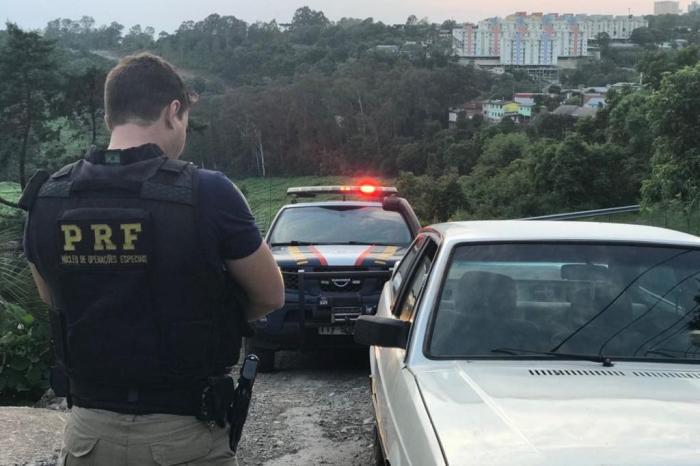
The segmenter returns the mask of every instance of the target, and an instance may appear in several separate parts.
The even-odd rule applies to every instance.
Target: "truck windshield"
[[[436,357],[457,358],[480,357],[528,357],[528,352],[552,352],[585,355],[604,355],[613,359],[658,359],[700,361],[700,251],[693,249],[617,244],[531,244],[464,245],[456,247],[442,288],[429,343],[429,354]]]
[[[387,211],[378,206],[309,206],[289,208],[283,211],[275,223],[269,237],[269,243],[274,244],[292,244],[296,243],[309,244],[375,244],[408,245],[411,241],[411,234],[403,218],[399,213]]]

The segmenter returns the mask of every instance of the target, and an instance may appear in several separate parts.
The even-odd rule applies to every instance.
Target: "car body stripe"
[[[309,246],[309,249],[314,256],[319,260],[321,266],[328,266],[328,263],[326,259],[323,255],[317,248],[313,246]]]
[[[375,260],[384,262],[390,258],[395,254],[399,247],[395,246],[388,246]]]
[[[298,266],[308,264],[308,261],[306,257],[297,246],[289,246],[288,250],[290,254],[297,263]]]
[[[355,266],[361,266],[364,262],[371,252],[374,246],[370,246],[362,252],[358,257],[355,262]]]

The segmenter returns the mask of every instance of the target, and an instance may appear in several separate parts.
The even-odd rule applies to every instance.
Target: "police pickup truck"
[[[371,315],[376,312],[379,296],[393,266],[401,257],[420,227],[416,215],[406,200],[398,197],[396,188],[365,184],[357,186],[330,186],[289,188],[288,193],[294,199],[277,213],[266,236],[266,240],[283,274],[286,304],[283,308],[254,323],[255,336],[246,341],[247,350],[255,352],[260,359],[260,371],[273,370],[275,351],[294,349],[346,348],[355,346],[352,338],[354,322],[360,315]],[[319,195],[341,197],[337,200],[299,203],[297,198],[313,198]]]

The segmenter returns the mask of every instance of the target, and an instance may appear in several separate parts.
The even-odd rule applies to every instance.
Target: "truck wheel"
[[[386,462],[383,451],[380,438],[378,433],[378,429],[375,423],[374,430],[374,440],[373,453],[372,464],[379,466],[386,466]]]

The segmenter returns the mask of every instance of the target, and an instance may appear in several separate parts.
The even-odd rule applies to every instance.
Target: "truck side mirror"
[[[393,348],[400,348],[404,349],[407,347],[409,331],[411,326],[410,322],[389,318],[374,316],[360,316],[356,321],[354,327],[354,339],[356,343],[366,345]]]

